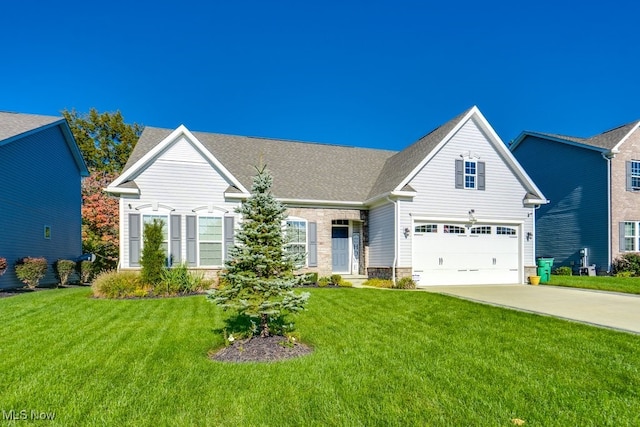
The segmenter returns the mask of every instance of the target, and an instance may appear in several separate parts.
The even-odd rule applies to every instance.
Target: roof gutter
[[[611,267],[613,260],[612,254],[613,250],[612,245],[612,217],[611,194],[611,161],[619,151],[615,148],[607,152],[602,152],[602,157],[606,160],[607,164],[607,221],[608,225],[607,230],[608,239],[607,262],[607,272],[610,272]]]

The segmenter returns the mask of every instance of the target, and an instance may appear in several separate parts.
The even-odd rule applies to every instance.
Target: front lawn
[[[430,425],[511,426],[521,418],[529,426],[640,426],[640,336],[474,303],[432,293],[367,289],[312,289],[307,311],[297,321],[302,338],[316,349],[313,354],[298,359],[267,364],[232,364],[209,361],[207,351],[222,344],[223,313],[202,296],[140,300],[93,300],[88,289],[60,289],[0,299],[2,342],[0,349],[0,406],[4,424],[11,414],[56,413],[52,425],[217,426],[295,425],[394,426]],[[43,425],[41,420],[27,419],[14,425]]]
[[[546,284],[550,285],[579,288],[635,294],[640,294],[640,277],[626,277],[604,276],[567,276],[551,275],[550,281]]]

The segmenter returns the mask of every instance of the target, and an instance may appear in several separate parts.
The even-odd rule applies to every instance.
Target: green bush
[[[614,275],[616,275],[623,272],[627,273],[631,273],[632,276],[640,276],[640,253],[632,252],[628,253],[625,253],[621,255],[613,261],[612,266],[612,271]]]
[[[416,284],[414,280],[410,277],[404,277],[398,280],[397,281],[395,287],[397,289],[414,289],[416,288]]]
[[[571,267],[566,266],[563,266],[556,268],[553,272],[554,275],[563,276],[570,276],[572,275],[572,271]]]
[[[144,223],[143,248],[140,263],[142,267],[141,274],[141,280],[145,283],[154,286],[161,283],[166,257],[162,245],[164,238],[164,221],[155,218],[152,223]]]
[[[334,285],[339,285],[342,281],[343,280],[341,275],[339,274],[332,274],[330,277],[330,283]]]
[[[393,286],[393,281],[388,279],[371,278],[373,279],[371,279],[366,280],[363,284],[364,286],[368,286],[380,288],[392,288]]]
[[[97,297],[108,298],[116,298],[141,297],[149,295],[151,288],[142,282],[140,276],[137,272],[129,271],[108,271],[100,274],[96,277],[92,285],[93,294]]]
[[[65,286],[68,282],[70,276],[75,270],[76,262],[71,260],[58,259],[54,265],[56,275],[58,279],[61,286]]]
[[[353,287],[353,283],[345,280],[341,280],[338,284],[339,287]]]
[[[331,282],[331,279],[328,277],[322,277],[320,278],[319,278],[317,283],[319,287],[324,287],[328,286]]]
[[[89,283],[90,280],[93,272],[93,264],[91,261],[85,260],[80,262],[80,275],[81,283]]]
[[[629,271],[621,271],[619,272],[614,274],[615,277],[628,278],[633,276],[633,272]]]
[[[31,289],[35,288],[46,273],[48,266],[47,260],[41,256],[40,258],[34,257],[26,257],[21,259],[16,263],[15,268],[17,277]]]
[[[153,287],[154,294],[159,295],[170,295],[187,294],[203,290],[204,277],[202,273],[198,275],[190,272],[185,262],[181,264],[165,270],[163,270],[161,283]]]

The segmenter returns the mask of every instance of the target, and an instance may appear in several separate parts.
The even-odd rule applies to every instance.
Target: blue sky
[[[515,138],[523,129],[587,137],[640,118],[639,2],[635,1],[571,2],[563,0],[517,1],[313,1],[287,0],[217,1],[29,1],[4,3],[0,15],[1,60],[0,65],[0,110],[55,115],[65,108],[86,112],[93,106],[102,112],[120,110],[127,121],[172,129],[183,123],[191,130],[269,137],[399,150],[473,105],[477,105],[505,143]]]

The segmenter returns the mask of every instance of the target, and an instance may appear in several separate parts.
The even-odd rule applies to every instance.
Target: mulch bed
[[[285,345],[287,338],[282,336],[270,336],[265,338],[259,337],[254,337],[247,340],[239,340],[235,341],[230,345],[223,348],[209,357],[213,360],[227,362],[268,362],[284,360],[298,357],[310,354],[314,349],[304,344],[296,342],[293,346]]]

